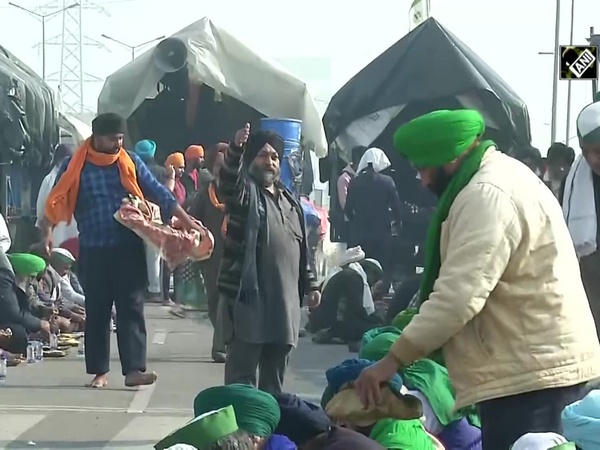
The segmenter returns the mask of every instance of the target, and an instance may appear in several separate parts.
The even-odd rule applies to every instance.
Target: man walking
[[[394,146],[418,171],[423,185],[438,193],[439,202],[431,223],[426,244],[426,260],[420,292],[421,308],[382,360],[362,372],[355,386],[365,404],[377,403],[380,393],[380,383],[392,377],[398,369],[441,349],[456,395],[456,409],[477,404],[482,424],[483,450],[506,450],[523,434],[540,431],[562,433],[561,414],[565,406],[581,398],[586,382],[600,376],[600,350],[593,319],[581,280],[575,251],[558,202],[541,180],[524,165],[497,150],[493,142],[481,140],[486,126],[480,112],[471,110],[435,111],[403,125],[394,136]]]
[[[297,345],[300,322],[300,306],[306,292],[309,297],[309,305],[316,308],[320,300],[317,284],[308,266],[306,237],[302,209],[297,199],[280,181],[280,159],[283,154],[283,138],[271,132],[259,131],[250,136],[250,125],[246,124],[245,128],[238,131],[225,156],[225,161],[220,173],[219,193],[228,214],[227,228],[219,284],[224,322],[224,335],[227,346],[227,360],[225,368],[225,384],[239,383],[257,385],[261,389],[274,394],[281,392],[290,351]]]
[[[226,231],[225,204],[219,199],[219,174],[224,162],[224,156],[228,147],[226,143],[218,143],[207,155],[206,163],[214,178],[207,186],[202,187],[198,194],[191,199],[189,210],[190,214],[201,221],[211,232],[214,238],[214,247],[212,255],[208,260],[199,263],[204,282],[208,306],[208,313],[213,329],[213,342],[211,354],[213,361],[217,363],[224,363],[226,359],[225,345],[223,341],[221,321],[218,315],[219,294],[218,287],[218,277],[223,251],[223,242]]]
[[[89,386],[99,388],[107,386],[110,354],[110,321],[113,302],[117,312],[117,339],[125,386],[149,385],[155,382],[157,374],[146,372],[146,330],[142,294],[147,282],[147,275],[143,241],[133,232],[115,220],[114,215],[121,205],[122,199],[129,194],[155,202],[160,206],[165,222],[175,215],[186,229],[196,229],[197,225],[177,203],[172,194],[152,176],[147,167],[138,156],[122,148],[126,126],[124,119],[114,113],[100,114],[92,123],[92,137],[84,142],[62,165],[57,176],[58,181],[48,197],[45,210],[45,242],[47,251],[52,247],[52,228],[61,221],[70,222],[74,215],[78,224],[80,244],[79,270],[86,297],[85,357],[87,373],[95,376]]]

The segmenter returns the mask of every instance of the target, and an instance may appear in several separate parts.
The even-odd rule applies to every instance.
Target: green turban
[[[415,389],[423,393],[429,401],[434,412],[440,423],[445,426],[466,416],[472,425],[481,426],[475,410],[471,407],[459,412],[454,412],[455,394],[446,369],[432,359],[421,359],[398,371],[408,389]],[[393,327],[382,327],[373,329],[364,334],[360,351],[358,357],[374,361],[378,361],[387,355],[390,349],[401,334],[401,330]]]
[[[417,419],[413,420],[406,420],[384,419],[377,422],[373,427],[369,437],[387,449],[416,450],[435,450],[436,448],[432,440],[426,432],[421,420]]]
[[[234,410],[232,406],[213,411],[197,416],[185,425],[167,436],[153,447],[157,450],[176,450],[179,448],[177,444],[182,445],[181,450],[198,448],[201,449],[215,443],[219,440],[238,431],[238,426]]]
[[[393,136],[394,146],[401,155],[405,157],[417,168],[439,167],[451,162],[467,151],[477,139],[483,135],[485,128],[485,121],[481,114],[474,110],[439,110],[424,115],[412,120],[399,128]]]
[[[400,330],[404,330],[406,327],[418,313],[418,308],[409,308],[402,311],[394,318],[392,322],[392,326],[397,328]]]
[[[196,417],[207,412],[217,410],[232,405],[240,429],[258,437],[268,437],[273,433],[280,420],[280,409],[277,400],[270,394],[248,385],[240,384],[233,384],[224,386],[216,386],[204,390],[197,395],[194,401],[194,413]]]
[[[45,260],[38,256],[26,253],[15,253],[7,255],[15,274],[25,276],[36,276],[41,273],[46,269],[46,264]]]

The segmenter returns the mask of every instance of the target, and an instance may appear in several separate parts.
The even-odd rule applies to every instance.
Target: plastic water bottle
[[[0,354],[0,386],[4,385],[6,383],[7,373],[7,361],[6,356],[4,353]]]
[[[81,358],[85,357],[85,342],[84,337],[81,337],[79,340],[78,349],[77,354],[78,352],[78,357]]]
[[[29,342],[27,348],[26,356],[26,360],[27,364],[32,364],[36,362],[35,359],[35,353],[34,344],[33,342]]]
[[[57,350],[58,348],[58,337],[56,334],[52,333],[50,336],[49,341],[49,346],[51,350]]]
[[[43,360],[43,343],[38,341],[36,341],[35,344],[35,351],[34,349],[35,358],[36,362],[42,362]]]

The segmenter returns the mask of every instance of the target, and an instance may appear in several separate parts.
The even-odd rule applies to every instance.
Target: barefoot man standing
[[[121,205],[122,199],[129,194],[152,201],[160,206],[164,221],[176,216],[187,230],[198,227],[178,204],[173,196],[151,173],[138,156],[123,149],[123,139],[126,126],[124,119],[115,114],[107,113],[98,116],[92,123],[93,136],[84,142],[72,156],[65,160],[58,172],[57,181],[47,200],[45,210],[45,244],[48,251],[52,248],[52,228],[62,221],[69,223],[74,216],[78,225],[80,245],[79,267],[86,298],[85,356],[87,373],[95,376],[89,386],[99,388],[107,386],[110,354],[110,321],[113,302],[117,312],[117,336],[119,353],[126,387],[153,384],[157,378],[156,372],[146,372],[146,331],[142,292],[146,287],[147,275],[143,241],[133,232],[116,221],[114,215]]]

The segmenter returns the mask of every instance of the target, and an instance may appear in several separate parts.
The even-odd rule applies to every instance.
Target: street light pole
[[[569,78],[568,82],[567,97],[567,104],[566,127],[565,143],[568,147],[570,139],[570,128],[571,112],[572,90],[572,82]],[[574,20],[575,4],[575,0],[571,0],[571,9],[570,32],[570,39],[569,44],[573,46],[574,30]]]
[[[114,42],[130,50],[132,62],[135,58],[135,52],[136,50],[154,42],[164,39],[167,36],[160,36],[142,43],[135,45],[131,45],[109,36],[105,34],[100,35],[106,39]]]
[[[559,50],[560,42],[560,15],[561,11],[560,4],[560,0],[556,0],[555,34],[554,51],[554,60],[553,83],[552,108],[551,135],[551,143],[556,142],[557,124],[557,112],[558,90],[559,66],[559,60],[560,54]]]
[[[41,14],[9,1],[9,5],[22,10],[33,16],[38,19],[41,23],[42,27],[42,40],[41,44],[42,48],[42,78],[45,82],[46,78],[46,20],[63,12],[69,9],[79,6],[79,3],[75,3],[61,9],[52,12],[47,14]]]

